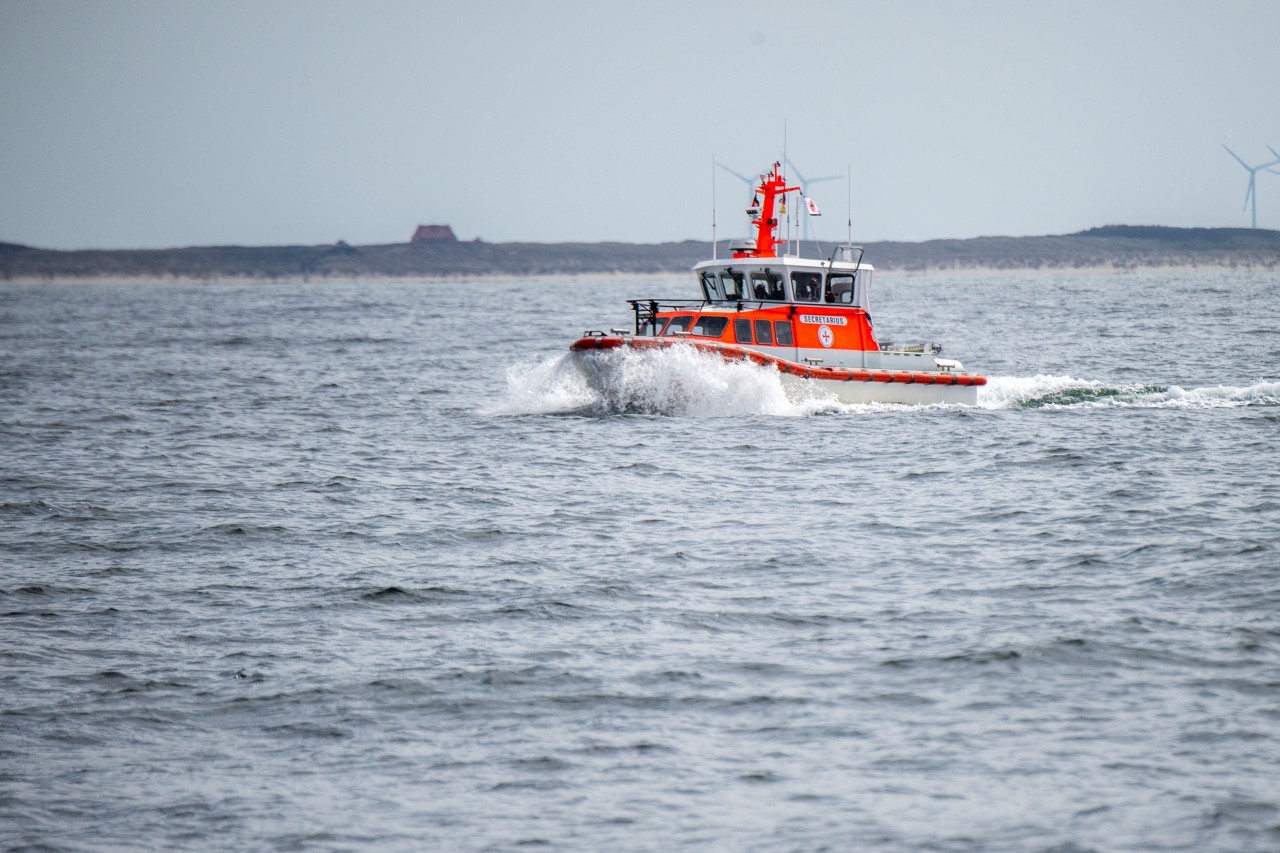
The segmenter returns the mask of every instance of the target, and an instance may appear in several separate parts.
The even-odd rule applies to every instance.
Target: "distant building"
[[[456,241],[456,236],[449,225],[419,225],[415,231],[411,238],[411,243],[426,241],[435,241],[439,240]]]

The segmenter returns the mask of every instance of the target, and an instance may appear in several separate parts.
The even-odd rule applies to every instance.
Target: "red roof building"
[[[456,241],[456,237],[450,226],[446,225],[419,225],[415,231],[411,238],[411,243],[440,240]]]

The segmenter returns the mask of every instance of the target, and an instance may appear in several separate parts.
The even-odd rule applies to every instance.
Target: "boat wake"
[[[507,369],[507,398],[484,413],[491,415],[573,415],[595,417],[629,414],[702,417],[726,417],[755,415],[800,417],[835,414],[863,414],[892,411],[1086,409],[1141,408],[1201,409],[1252,406],[1280,406],[1280,382],[1261,382],[1248,386],[1210,386],[1186,389],[1177,386],[1121,385],[1064,376],[990,377],[987,385],[979,388],[976,407],[950,405],[844,404],[804,380],[786,383],[776,370],[743,362],[726,362],[719,357],[680,347],[658,350],[617,350],[593,355],[604,370],[591,377],[571,353]]]
[[[1139,385],[1117,385],[1065,376],[1036,375],[1031,377],[989,377],[988,384],[979,390],[978,407],[988,409],[1166,408],[1181,409],[1198,409],[1280,405],[1280,382],[1261,382],[1247,386],[1209,386],[1187,389],[1177,386]]]

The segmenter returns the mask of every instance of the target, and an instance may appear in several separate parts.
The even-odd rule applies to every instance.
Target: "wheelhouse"
[[[873,268],[869,265],[805,261],[802,265],[789,258],[775,258],[766,262],[705,262],[695,267],[706,306],[724,306],[782,304],[812,305],[821,304],[869,309],[869,292]]]
[[[868,311],[872,266],[861,264],[858,249],[846,248],[844,255],[823,261],[789,256],[764,258],[740,257],[699,263],[694,270],[701,289],[702,301],[632,300],[636,336],[686,339],[757,351],[777,357],[817,364],[866,366],[870,361],[865,353],[878,350]]]

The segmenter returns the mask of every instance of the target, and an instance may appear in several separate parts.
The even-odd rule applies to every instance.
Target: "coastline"
[[[520,274],[516,273],[465,274],[425,276],[363,275],[289,276],[183,276],[179,275],[129,276],[95,275],[73,276],[17,276],[0,279],[0,285],[18,287],[103,286],[209,286],[292,286],[354,283],[399,284],[427,286],[487,282],[548,282],[589,280],[636,281],[687,276],[690,269],[655,272],[622,272],[618,271]],[[1091,265],[1077,267],[1057,266],[934,266],[916,269],[884,268],[871,264],[878,278],[924,278],[938,276],[958,277],[1063,276],[1122,275],[1160,272],[1183,273],[1220,271],[1227,272],[1277,272],[1277,265],[1270,263],[1181,263]]]
[[[727,242],[688,241],[654,244],[604,243],[496,243],[439,241],[363,246],[340,244],[309,246],[224,246],[163,249],[51,250],[0,242],[0,282],[28,286],[62,283],[208,284],[262,285],[352,281],[389,281],[429,284],[446,282],[685,276],[699,261],[731,255]],[[1108,226],[1068,235],[970,238],[909,243],[886,241],[864,243],[864,259],[882,276],[1117,273],[1160,270],[1202,269],[1280,271],[1280,231],[1244,229],[1190,229],[1155,226]],[[836,244],[807,242],[798,251],[802,257],[827,257]]]

